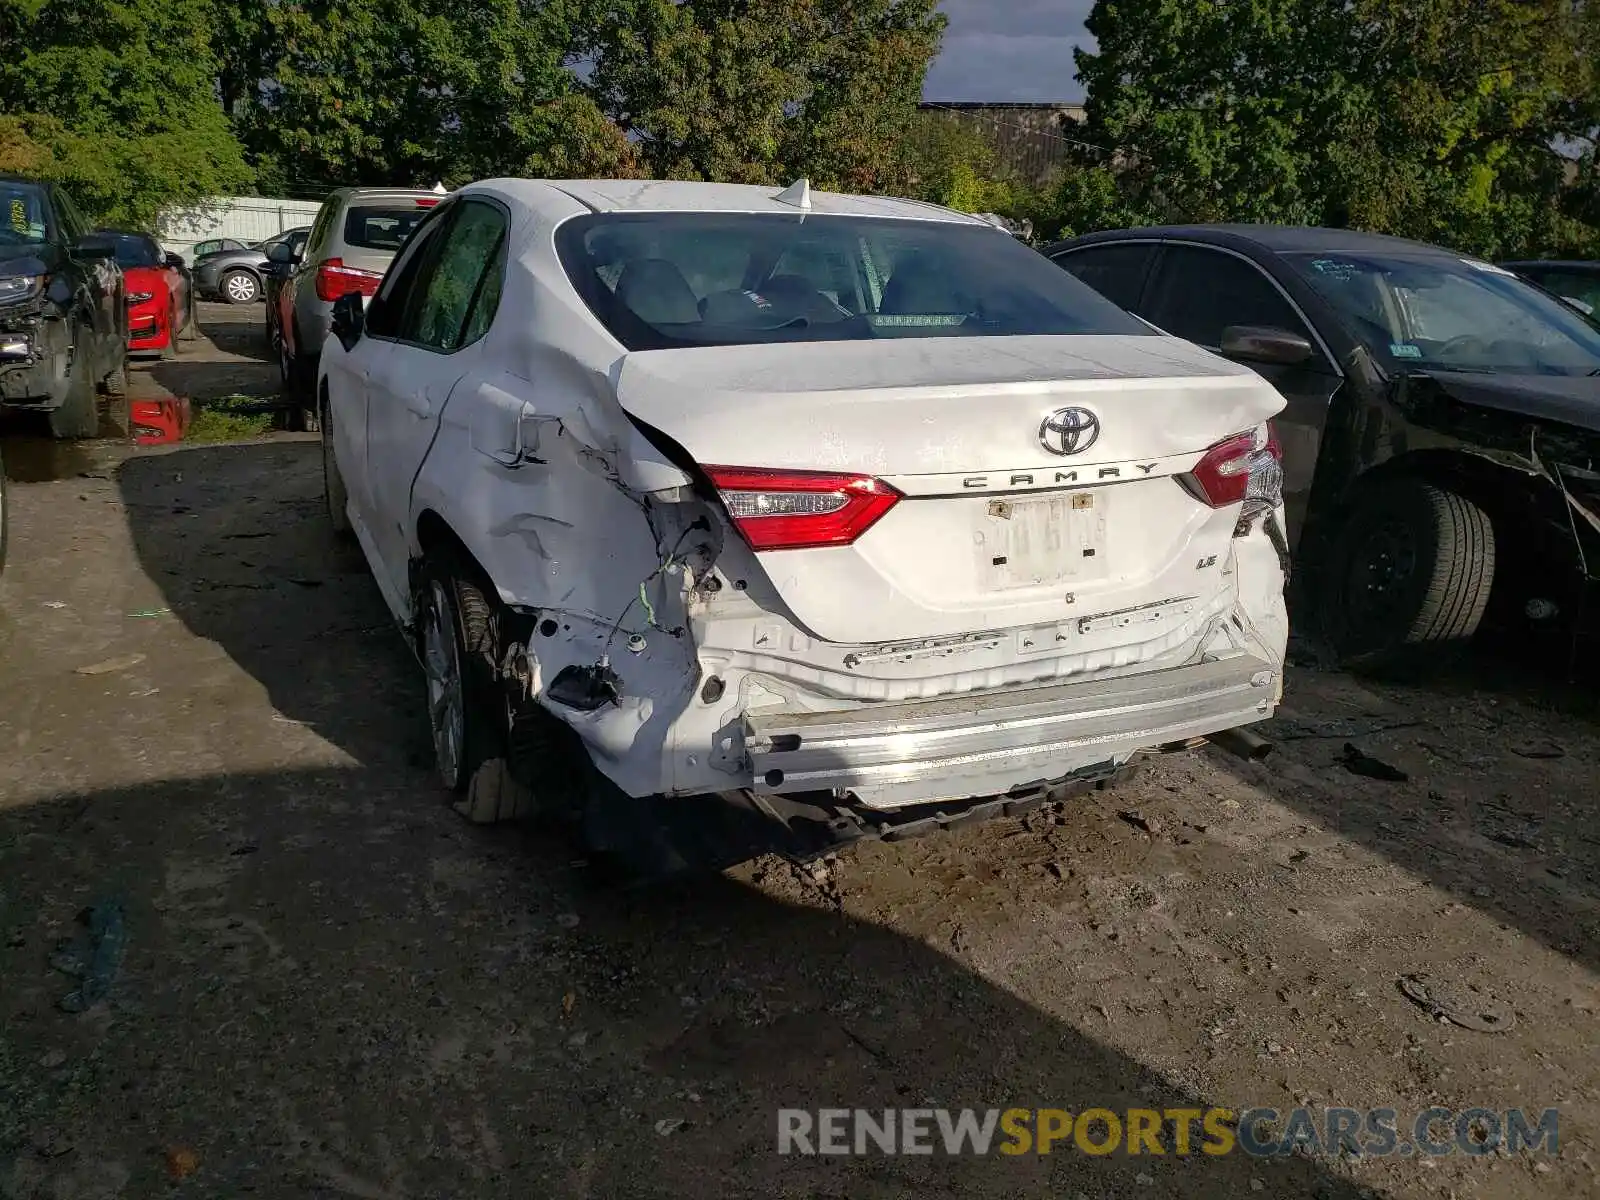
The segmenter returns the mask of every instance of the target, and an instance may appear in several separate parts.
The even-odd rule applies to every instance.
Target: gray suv
[[[286,245],[269,251],[269,261],[288,272],[272,296],[267,326],[278,351],[284,392],[295,405],[305,428],[315,426],[315,410],[311,399],[321,348],[329,332],[334,302],[345,293],[358,292],[367,298],[375,294],[386,269],[413,229],[444,197],[441,193],[418,189],[373,188],[340,188],[329,195],[318,212],[302,252],[297,255]]]

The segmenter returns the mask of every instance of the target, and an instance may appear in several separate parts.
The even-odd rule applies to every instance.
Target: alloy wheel
[[[453,609],[444,583],[438,579],[429,582],[428,605],[422,632],[423,663],[426,675],[429,718],[438,768],[445,785],[450,788],[457,787],[465,736],[465,691],[452,617]]]
[[[254,280],[246,274],[236,274],[229,277],[225,284],[229,299],[237,303],[245,303],[254,299],[257,289]]]

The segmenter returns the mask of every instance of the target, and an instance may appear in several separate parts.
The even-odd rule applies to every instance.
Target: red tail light
[[[358,292],[367,298],[375,295],[382,280],[382,274],[347,266],[338,258],[332,258],[323,262],[318,269],[315,282],[317,296],[324,301],[331,302],[350,292]]]
[[[850,545],[894,507],[903,494],[885,482],[863,475],[713,466],[705,469],[738,529],[755,551],[765,551]]]
[[[1236,435],[1212,446],[1186,478],[1196,496],[1214,509],[1241,503],[1248,499],[1259,499],[1275,506],[1281,499],[1281,448],[1275,431],[1270,422],[1254,430]]]

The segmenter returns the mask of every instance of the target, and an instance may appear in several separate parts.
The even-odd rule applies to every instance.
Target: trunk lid
[[[1215,444],[1264,423],[1284,402],[1256,373],[1161,335],[993,338],[929,338],[702,348],[628,353],[613,378],[618,400],[630,415],[676,442],[717,481],[735,518],[745,497],[736,490],[761,486],[748,469],[862,475],[883,482],[899,496],[847,540],[787,549],[755,549],[760,568],[799,623],[827,642],[878,644],[1099,618],[1127,622],[1129,640],[1150,638],[1168,606],[1188,607],[1218,589],[1238,506],[1214,509],[1180,481]]]

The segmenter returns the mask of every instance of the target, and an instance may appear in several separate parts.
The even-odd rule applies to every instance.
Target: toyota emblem
[[[1084,408],[1073,407],[1057,410],[1046,417],[1040,426],[1039,439],[1042,446],[1054,455],[1067,456],[1088,450],[1096,441],[1100,433],[1100,422],[1095,414]]]

